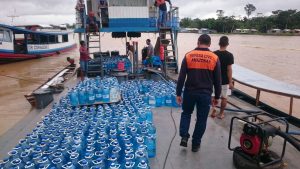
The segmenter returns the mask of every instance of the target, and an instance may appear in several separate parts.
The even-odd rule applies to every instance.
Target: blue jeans
[[[159,10],[159,16],[158,23],[158,27],[162,27],[166,26],[166,17],[167,11],[165,11]]]
[[[197,118],[194,131],[192,138],[193,136],[192,144],[195,145],[200,145],[202,137],[206,129],[207,120],[211,102],[211,95],[201,93],[184,91],[183,102],[182,107],[183,111],[181,115],[180,126],[180,136],[183,137],[189,138],[190,136],[188,132],[189,130],[191,118],[195,105],[196,105],[197,111]]]
[[[88,68],[88,61],[82,61],[81,59],[80,64],[81,71],[84,73],[85,76]]]

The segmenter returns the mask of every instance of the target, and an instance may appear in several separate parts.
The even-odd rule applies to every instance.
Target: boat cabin
[[[24,27],[25,29],[18,27],[11,26],[5,25],[0,24],[0,52],[1,56],[5,54],[22,54],[33,55],[46,54],[55,52],[63,50],[67,48],[75,46],[74,34],[71,32],[65,31],[53,32],[55,31],[47,32],[37,31],[38,27],[33,26],[31,27]],[[2,56],[5,57],[7,56]]]
[[[158,9],[154,6],[155,0],[87,0],[84,9],[79,10],[76,8],[77,19],[76,20],[77,23],[75,33],[84,33],[84,25],[89,25],[91,18],[97,22],[97,25],[100,32],[153,32],[158,31],[157,25],[158,15]],[[179,8],[175,7],[169,10],[167,17],[166,27],[170,27],[177,30],[179,29],[179,24],[178,9]]]

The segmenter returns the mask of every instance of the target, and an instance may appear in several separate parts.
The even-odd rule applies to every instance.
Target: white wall
[[[127,7],[121,6],[110,6],[108,10],[109,10],[109,18],[149,18],[149,8],[147,7],[131,7],[125,6]]]

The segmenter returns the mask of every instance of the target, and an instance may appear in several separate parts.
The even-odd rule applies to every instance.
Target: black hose
[[[164,160],[163,169],[165,169],[167,160],[169,156],[170,151],[172,146],[172,144],[177,134],[177,128],[175,120],[173,116],[173,110],[171,106],[170,116],[171,116],[175,131],[170,143],[169,144],[168,150]],[[169,83],[169,81],[165,79],[166,78],[161,75],[161,74],[154,72],[156,74],[160,76],[167,84],[167,85],[171,86]]]
[[[290,143],[292,145],[299,151],[300,151],[300,143],[296,141],[293,137],[286,133],[279,130],[278,131],[277,129],[276,134],[285,139],[286,139],[286,141]]]
[[[171,149],[172,144],[177,134],[177,128],[175,120],[173,116],[173,111],[172,110],[174,109],[171,108],[170,114],[174,125],[175,131],[171,141],[169,145],[167,153],[165,158],[164,161],[163,169],[165,169],[167,160]]]

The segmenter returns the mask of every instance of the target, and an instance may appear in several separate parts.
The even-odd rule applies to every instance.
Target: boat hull
[[[0,51],[0,64],[13,62],[26,60],[31,59],[35,59],[44,57],[48,57],[69,51],[74,49],[78,46],[76,44],[72,44],[72,45],[62,48],[56,49],[50,50],[52,51],[46,51],[38,53],[30,54],[24,54],[6,53],[1,53]]]

